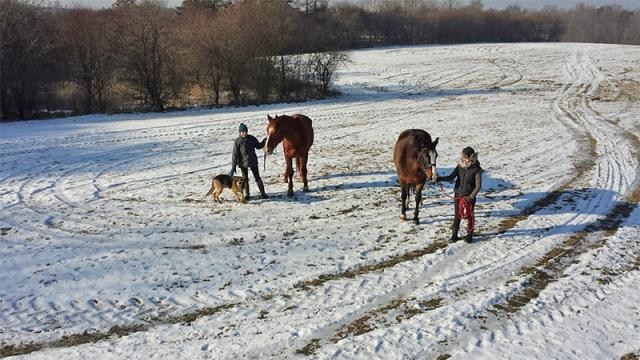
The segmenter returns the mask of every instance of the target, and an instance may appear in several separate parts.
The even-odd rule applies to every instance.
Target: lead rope
[[[443,185],[439,183],[440,192],[446,196],[454,200],[455,201],[459,201],[458,206],[459,204],[459,209],[458,216],[460,219],[467,220],[467,230],[469,234],[472,234],[475,226],[475,218],[473,208],[470,201],[463,197],[455,197],[450,195],[445,192]]]

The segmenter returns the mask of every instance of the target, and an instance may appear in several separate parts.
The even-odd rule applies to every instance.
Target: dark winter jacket
[[[248,135],[245,137],[238,137],[234,143],[232,153],[232,170],[235,171],[237,165],[244,168],[258,167],[258,162],[257,157],[255,153],[255,149],[260,149],[264,147],[266,140],[266,138],[259,142],[253,135]]]
[[[481,188],[482,170],[478,161],[477,161],[467,168],[462,167],[459,165],[454,169],[450,175],[442,177],[438,177],[438,180],[443,181],[449,181],[456,180],[454,188],[454,192],[456,196],[468,196],[472,199],[475,199]]]

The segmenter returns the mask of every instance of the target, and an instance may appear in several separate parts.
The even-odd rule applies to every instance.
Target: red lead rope
[[[445,192],[443,185],[439,184],[441,194],[442,193],[455,201],[459,201],[458,206],[459,204],[459,209],[458,216],[460,219],[467,220],[467,229],[469,234],[473,233],[474,228],[475,224],[475,220],[473,208],[470,202],[466,198],[462,197],[459,198],[451,196]]]

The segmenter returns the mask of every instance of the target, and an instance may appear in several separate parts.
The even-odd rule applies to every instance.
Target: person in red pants
[[[452,228],[452,232],[451,241],[457,241],[460,224],[460,205],[458,199],[463,198],[470,203],[472,213],[475,207],[476,197],[481,189],[482,177],[482,169],[478,160],[478,156],[472,147],[465,147],[462,151],[459,163],[449,176],[438,177],[438,181],[451,181],[455,180],[454,191],[456,200],[454,202],[454,220]],[[473,241],[473,231],[467,233],[465,241],[469,243]]]

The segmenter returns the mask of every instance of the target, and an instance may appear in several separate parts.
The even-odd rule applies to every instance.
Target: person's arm
[[[232,166],[229,175],[232,176],[234,175],[236,171],[237,161],[238,156],[237,155],[238,150],[237,143],[238,142],[234,141],[232,152]]]
[[[257,138],[253,137],[254,141],[255,139],[255,143],[254,147],[257,149],[262,149],[265,145],[266,141],[266,137],[260,142],[258,142]]]
[[[455,180],[458,174],[458,167],[456,166],[453,170],[450,175],[441,177],[439,175],[438,177],[438,181],[443,181],[447,182]]]
[[[475,187],[471,194],[470,193],[469,197],[471,200],[475,199],[481,188],[482,178],[482,173],[480,170],[475,176]]]

